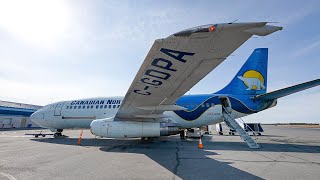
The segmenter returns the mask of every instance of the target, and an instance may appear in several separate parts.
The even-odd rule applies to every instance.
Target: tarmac
[[[23,134],[37,132],[41,130],[12,130],[0,131],[0,179],[7,179],[11,180],[20,179],[136,179],[320,179],[320,128],[311,128],[264,125],[265,133],[256,140],[261,148],[253,151],[238,136],[220,135],[205,135],[202,140],[205,149],[198,149],[198,139],[192,139],[180,140],[179,136],[162,137],[150,142],[143,142],[139,139],[119,139],[97,138],[91,134],[89,130],[84,130],[81,145],[77,145],[80,130],[67,130],[63,132],[68,138],[55,139],[51,136],[35,138]],[[43,132],[51,133],[47,129]]]

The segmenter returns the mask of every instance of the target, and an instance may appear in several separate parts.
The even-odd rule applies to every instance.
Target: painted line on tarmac
[[[0,176],[1,175],[9,179],[10,180],[17,180],[15,177],[9,174],[4,173],[0,172]]]

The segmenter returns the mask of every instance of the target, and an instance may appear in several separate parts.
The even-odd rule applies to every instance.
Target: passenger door
[[[61,113],[63,105],[65,102],[59,102],[56,106],[54,112],[54,116],[61,116]]]

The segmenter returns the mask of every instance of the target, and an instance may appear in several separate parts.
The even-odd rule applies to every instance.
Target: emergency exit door
[[[64,102],[60,102],[62,103],[58,103],[55,108],[54,112],[54,116],[61,116],[61,113]]]

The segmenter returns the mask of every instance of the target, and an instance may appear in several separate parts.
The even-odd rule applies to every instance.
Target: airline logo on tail
[[[243,76],[238,76],[238,78],[244,82],[245,86],[247,86],[247,89],[245,90],[263,90],[267,88],[264,86],[264,82],[265,82],[264,78],[260,72],[253,70],[249,70],[244,73]]]

